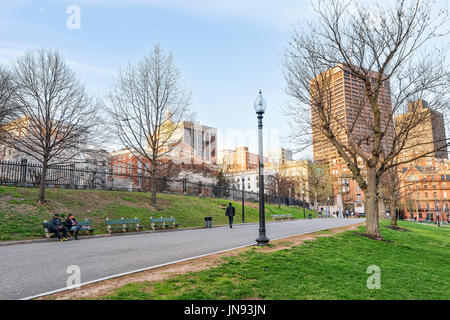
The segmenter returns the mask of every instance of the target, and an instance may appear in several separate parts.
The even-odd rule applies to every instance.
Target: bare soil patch
[[[386,228],[389,228],[396,231],[400,231],[411,232],[411,230],[403,228],[396,226],[386,226]]]
[[[39,298],[39,300],[66,300],[89,299],[95,299],[100,298],[111,293],[116,289],[121,287],[129,283],[153,282],[166,280],[175,275],[185,274],[189,272],[196,272],[220,265],[225,257],[236,256],[253,248],[257,248],[258,252],[272,252],[290,248],[301,245],[306,241],[312,241],[319,237],[329,237],[350,230],[356,230],[361,224],[331,229],[329,229],[329,233],[323,233],[319,232],[295,236],[274,241],[271,241],[271,247],[248,247],[225,252],[174,264],[124,276],[111,279],[87,285],[77,289],[73,289]]]

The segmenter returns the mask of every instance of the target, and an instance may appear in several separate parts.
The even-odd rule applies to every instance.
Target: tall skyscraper
[[[350,146],[350,139],[354,142],[360,142],[361,149],[366,152],[370,151],[373,121],[373,113],[371,107],[364,90],[364,84],[362,80],[352,75],[348,68],[340,65],[325,71],[323,74],[316,76],[322,79],[316,82],[312,78],[311,83],[311,93],[313,97],[317,94],[323,95],[322,99],[323,103],[327,105],[326,110],[327,114],[325,116],[330,117],[331,125],[337,137],[342,144],[346,146]],[[315,110],[313,105],[311,110],[313,149],[314,160],[327,163],[330,165],[343,161],[339,155],[336,149],[332,144],[325,136],[320,128],[321,118],[321,114]],[[384,136],[383,143],[383,148],[389,148],[392,143],[394,132],[394,127],[392,117],[392,108],[390,94],[390,84],[388,80],[381,85],[378,100],[378,104],[381,111],[381,124],[383,128],[388,133]],[[373,83],[379,73],[369,71]]]
[[[358,145],[361,150],[367,154],[371,151],[372,144],[374,117],[372,109],[365,92],[365,86],[362,80],[351,74],[349,68],[339,64],[310,80],[311,88],[311,94],[313,102],[321,95],[319,101],[325,105],[324,114],[312,104],[311,109],[313,152],[314,160],[320,162],[328,164],[331,176],[335,182],[334,190],[335,198],[335,204],[340,211],[350,207],[338,202],[344,186],[349,197],[348,202],[353,205],[349,208],[361,213],[364,212],[364,195],[354,179],[348,179],[351,174],[344,160],[339,154],[336,148],[324,134],[321,126],[323,122],[321,117],[329,117],[331,127],[337,139],[342,145],[351,149],[353,144]],[[388,79],[381,84],[378,99],[378,104],[380,111],[382,130],[386,132],[382,141],[382,149],[389,150],[392,146],[394,135],[394,129],[390,91],[390,83]],[[378,73],[369,70],[370,82],[375,83]],[[362,159],[358,159],[358,167],[363,168]]]

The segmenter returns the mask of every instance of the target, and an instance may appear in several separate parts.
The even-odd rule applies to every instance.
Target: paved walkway
[[[187,230],[174,232],[148,233],[142,234],[64,242],[48,242],[6,246],[0,247],[0,299],[20,299],[63,288],[67,286],[67,280],[71,274],[67,273],[67,268],[72,265],[80,266],[82,283],[137,270],[221,251],[254,244],[258,234],[258,224],[235,225],[232,229],[228,227],[219,227],[208,229]],[[332,228],[345,226],[363,222],[364,219],[330,219],[299,220],[282,222],[266,223],[267,235],[271,240]]]

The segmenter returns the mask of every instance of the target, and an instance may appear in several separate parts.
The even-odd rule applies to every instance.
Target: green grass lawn
[[[332,237],[322,237],[299,246],[272,252],[264,252],[255,247],[237,256],[225,258],[221,265],[204,271],[175,276],[165,281],[127,284],[102,298],[107,299],[222,299],[228,300],[249,298],[254,299],[378,299],[450,299],[450,230],[445,228],[433,228],[408,222],[400,221],[398,225],[411,231],[395,231],[385,227],[390,223],[382,220],[382,233],[387,242],[377,241],[358,235],[353,231],[348,231]],[[367,267],[377,265],[381,272],[381,289],[368,289],[366,283],[371,274],[367,273]],[[364,232],[364,227],[360,227],[360,232]]]
[[[150,229],[149,217],[175,217],[180,228],[204,226],[204,216],[213,216],[213,225],[227,224],[225,210],[228,203],[232,202],[236,209],[235,223],[240,223],[242,219],[241,202],[222,199],[216,199],[163,194],[158,194],[157,198],[159,209],[154,209],[151,205],[151,193],[116,191],[82,190],[62,189],[47,189],[46,196],[48,201],[44,206],[36,202],[39,190],[34,188],[21,188],[0,186],[0,241],[39,238],[44,236],[42,222],[51,218],[54,213],[58,212],[66,217],[69,213],[73,213],[78,220],[88,219],[92,220],[97,234],[106,233],[105,218],[115,219],[136,217],[140,219],[145,231]],[[271,214],[291,214],[296,218],[303,218],[303,208],[272,205],[266,205],[266,221],[272,221]],[[245,211],[245,222],[257,222],[259,218],[258,213],[258,203],[246,202]],[[310,212],[315,218],[318,214],[314,211],[306,210],[306,217]]]

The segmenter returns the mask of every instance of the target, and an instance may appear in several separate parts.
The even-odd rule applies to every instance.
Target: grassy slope
[[[396,231],[383,227],[382,232],[387,242],[374,241],[351,232],[346,232],[334,237],[323,237],[300,246],[274,252],[260,252],[255,248],[237,257],[226,258],[222,265],[200,272],[177,276],[162,282],[129,283],[104,299],[240,299],[249,298],[274,299],[450,299],[449,283],[450,275],[450,229],[419,225],[409,222],[400,222],[401,227],[408,228],[412,232]],[[369,290],[366,285],[368,277],[367,268],[373,264],[381,268],[381,290]],[[383,221],[383,226],[388,225],[388,221]]]
[[[57,212],[63,214],[73,213],[78,220],[88,218],[93,221],[98,233],[105,233],[105,218],[115,219],[138,217],[146,230],[150,228],[149,217],[175,217],[180,227],[189,227],[204,226],[204,216],[213,216],[213,225],[226,224],[225,209],[230,200],[219,199],[187,197],[175,195],[159,194],[158,199],[159,210],[153,209],[150,205],[150,193],[111,191],[84,190],[48,189],[46,193],[48,201],[45,205],[38,204],[36,200],[38,196],[38,189],[8,187],[0,186],[0,240],[14,240],[34,238],[43,238],[42,221],[50,219],[53,213]],[[303,209],[283,206],[279,210],[276,205],[266,205],[266,221],[271,221],[271,214],[291,214],[297,218],[303,218]],[[246,203],[245,214],[245,222],[258,222],[258,203]],[[240,202],[231,201],[236,209],[235,223],[240,223],[242,219]],[[306,209],[306,215],[311,212],[315,218],[317,213]]]

